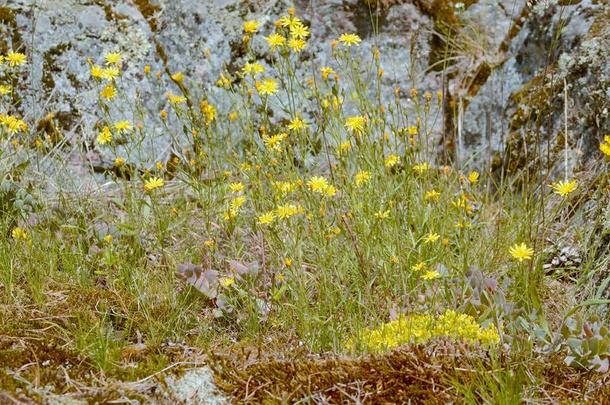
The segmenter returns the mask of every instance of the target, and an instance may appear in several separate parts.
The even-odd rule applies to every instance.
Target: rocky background
[[[451,159],[482,169],[522,172],[524,168],[545,167],[556,173],[563,173],[563,160],[554,157],[562,152],[565,139],[564,92],[567,92],[567,122],[571,169],[578,169],[596,153],[599,140],[610,131],[609,107],[610,87],[610,5],[604,0],[554,0],[540,1],[510,0],[467,0],[461,3],[444,0],[294,0],[168,0],[0,0],[0,53],[12,48],[27,53],[32,64],[22,84],[21,113],[31,122],[47,116],[51,123],[38,122],[39,131],[55,131],[73,143],[86,143],[87,159],[103,166],[105,157],[95,147],[95,91],[91,89],[87,57],[99,63],[104,52],[121,51],[126,61],[123,83],[131,94],[155,94],[141,68],[148,63],[154,73],[183,71],[188,79],[211,91],[221,70],[237,71],[245,62],[241,41],[243,20],[252,18],[264,23],[260,31],[267,34],[276,18],[292,6],[311,28],[312,37],[302,59],[313,59],[321,65],[330,59],[330,41],[345,32],[357,32],[363,39],[363,49],[376,44],[381,49],[385,78],[384,92],[389,98],[397,85],[401,88],[401,97],[408,106],[411,89],[444,93],[443,106],[435,123],[439,161]],[[69,157],[76,174],[88,171],[77,157]],[[550,158],[539,161],[529,150],[540,146]],[[261,37],[253,46],[264,60],[266,47]],[[154,104],[155,97],[149,97],[152,117],[164,106]]]

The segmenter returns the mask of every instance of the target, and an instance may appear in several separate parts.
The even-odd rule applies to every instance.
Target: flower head
[[[108,84],[101,90],[100,95],[102,97],[106,99],[106,100],[110,100],[114,98],[117,94],[117,91],[114,85],[110,84]]]
[[[96,140],[100,145],[104,145],[112,141],[112,134],[109,127],[105,126],[102,130],[98,135]]]
[[[7,62],[10,67],[16,67],[21,65],[25,63],[27,58],[25,54],[11,51],[7,54],[5,58]]]
[[[528,247],[524,242],[520,244],[516,244],[511,247],[509,251],[513,258],[517,259],[520,263],[524,260],[529,260],[532,258],[534,251],[533,249]]]
[[[258,220],[259,224],[263,225],[267,225],[271,223],[275,220],[276,216],[274,212],[270,211],[263,214],[258,217]]]
[[[563,197],[566,196],[576,190],[576,189],[578,185],[576,180],[573,180],[569,181],[561,181],[554,183],[553,182],[550,186],[554,191],[557,195],[558,194]]]
[[[275,50],[278,47],[284,46],[286,43],[286,38],[280,34],[274,33],[265,38],[271,50]]]
[[[257,81],[255,84],[256,88],[260,95],[270,95],[275,94],[278,90],[278,85],[276,81],[274,79],[270,78],[266,78],[261,81]]]
[[[345,127],[350,130],[357,133],[362,133],[364,130],[366,122],[366,117],[362,116],[352,116],[347,118],[345,123]]]
[[[106,65],[120,65],[122,59],[122,55],[118,52],[113,52],[115,53],[109,53],[105,55]]]
[[[165,183],[163,179],[156,177],[151,177],[144,182],[144,188],[145,192],[151,192],[156,189],[163,187]]]
[[[129,121],[125,120],[120,120],[122,121],[119,121],[114,124],[114,128],[120,133],[124,133],[129,131],[133,128],[131,123]]]
[[[424,238],[424,242],[427,243],[432,243],[436,241],[440,238],[440,235],[436,233],[431,232]]]
[[[359,46],[361,39],[357,34],[349,34],[345,33],[340,36],[338,40],[339,42],[340,43],[347,47],[351,47],[353,45]]]
[[[385,159],[384,163],[385,167],[390,168],[394,166],[399,163],[400,157],[394,154],[391,154]]]
[[[356,187],[360,187],[366,184],[370,181],[371,177],[371,176],[370,172],[366,171],[359,171],[355,176],[355,183]]]
[[[599,147],[601,152],[605,155],[609,157],[610,157],[610,135],[606,135],[605,137],[604,135],[604,141],[601,142]]]
[[[253,34],[257,32],[261,24],[257,21],[253,20],[247,20],[249,21],[245,21],[243,25],[243,29],[246,34]]]
[[[440,277],[440,273],[438,271],[434,270],[430,270],[428,271],[427,271],[420,277],[424,280],[433,280]]]

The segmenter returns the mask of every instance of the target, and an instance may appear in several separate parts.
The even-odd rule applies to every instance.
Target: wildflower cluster
[[[411,343],[416,344],[424,343],[434,338],[445,337],[470,343],[477,343],[488,347],[496,345],[500,340],[499,332],[492,323],[483,328],[471,315],[458,313],[450,309],[437,317],[427,314],[417,314],[406,316],[402,316],[398,319],[381,325],[373,329],[367,329],[360,331],[356,338],[349,341],[347,345],[350,351],[361,347],[375,353],[383,352],[402,345]]]

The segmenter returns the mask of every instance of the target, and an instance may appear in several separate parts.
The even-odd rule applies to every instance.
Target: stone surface
[[[382,66],[386,72],[383,89],[384,99],[390,99],[396,86],[406,90],[415,85],[422,92],[443,89],[438,52],[444,45],[432,32],[450,27],[453,31],[452,40],[458,49],[447,69],[445,117],[432,123],[438,137],[443,136],[450,150],[461,162],[482,168],[492,165],[517,170],[526,166],[522,150],[534,137],[555,150],[563,135],[563,78],[568,82],[569,112],[570,166],[576,169],[581,161],[593,153],[600,138],[609,131],[608,102],[609,4],[593,0],[571,1],[534,1],[531,8],[522,0],[484,0],[455,3],[439,0],[296,0],[293,4],[287,0],[41,0],[4,0],[0,10],[0,52],[11,48],[26,51],[32,62],[23,97],[22,113],[32,120],[53,111],[70,145],[88,145],[102,162],[108,158],[95,145],[96,125],[101,117],[95,108],[96,90],[89,85],[88,57],[99,63],[104,52],[121,50],[126,60],[123,84],[130,99],[145,99],[152,141],[157,151],[170,152],[169,140],[163,134],[158,112],[164,105],[163,91],[152,86],[142,72],[143,65],[150,64],[153,72],[182,72],[203,91],[214,93],[214,81],[224,68],[234,72],[246,62],[240,49],[242,20],[256,19],[262,22],[261,32],[268,32],[276,18],[292,5],[311,28],[312,40],[303,57],[323,66],[331,60],[329,42],[344,32],[357,32],[363,39],[362,50],[378,45],[382,53]],[[264,60],[266,48],[261,37],[253,42],[257,56]],[[402,98],[407,108],[411,105],[408,91],[402,91]],[[109,113],[119,116],[129,109],[124,105]],[[379,4],[379,10],[371,14],[368,4]],[[147,164],[154,164],[149,156],[141,156]]]

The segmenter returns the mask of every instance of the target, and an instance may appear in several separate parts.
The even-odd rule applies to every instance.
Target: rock
[[[298,14],[311,26],[312,40],[304,56],[321,66],[332,62],[329,42],[345,32],[357,32],[363,39],[362,52],[378,44],[385,74],[382,92],[384,100],[392,100],[395,86],[402,88],[401,99],[407,109],[414,107],[408,91],[414,84],[421,93],[446,88],[445,118],[428,123],[437,138],[444,140],[443,146],[462,163],[481,168],[502,167],[511,173],[534,165],[546,167],[546,163],[524,155],[540,133],[542,147],[551,146],[552,171],[562,171],[563,160],[555,158],[563,143],[563,82],[565,78],[569,97],[569,138],[571,170],[596,153],[599,138],[610,132],[608,110],[610,73],[609,60],[609,4],[598,1],[534,1],[531,8],[525,0],[465,0],[461,7],[441,0],[330,0],[313,4],[307,0],[294,2]],[[0,50],[22,49],[32,60],[28,81],[22,83],[22,113],[33,119],[52,111],[69,144],[89,144],[92,149],[101,115],[95,104],[97,90],[91,87],[87,57],[101,64],[103,53],[118,50],[125,55],[123,84],[129,100],[145,100],[147,130],[156,153],[169,158],[172,147],[159,118],[159,111],[165,107],[164,89],[158,91],[141,71],[147,63],[154,73],[183,71],[188,79],[213,96],[216,91],[213,84],[222,70],[236,71],[246,62],[240,48],[243,19],[256,19],[264,23],[260,31],[267,34],[276,18],[286,11],[291,2],[280,0],[217,0],[204,2],[197,0],[50,0],[38,3],[32,0],[5,0],[0,12]],[[458,49],[447,64],[447,75],[442,74],[444,43],[434,31],[449,30]],[[266,51],[262,37],[252,43],[258,57],[264,60]],[[145,154],[140,157],[144,166],[152,166],[159,157]],[[110,114],[118,118],[120,110],[129,111],[128,105],[121,105]],[[100,150],[103,162],[112,158]],[[303,70],[297,74],[304,79],[310,72]],[[378,9],[369,10],[369,4],[378,4]],[[377,27],[370,25],[371,14]]]
[[[196,405],[213,405],[228,404],[229,402],[227,398],[220,394],[215,385],[213,379],[213,375],[210,369],[206,367],[201,367],[188,370],[179,378],[172,376],[166,378],[167,394],[169,397],[184,403]]]

